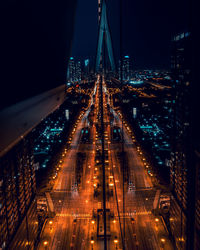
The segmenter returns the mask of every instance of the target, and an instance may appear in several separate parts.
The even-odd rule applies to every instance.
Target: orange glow
[[[46,246],[48,244],[47,240],[46,242],[45,240],[43,244]]]

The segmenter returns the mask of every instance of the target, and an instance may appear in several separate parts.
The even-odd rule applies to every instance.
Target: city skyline
[[[188,30],[188,24],[189,14],[188,12],[189,4],[187,0],[181,1],[168,1],[165,6],[165,7],[157,0],[150,3],[145,0],[138,2],[134,2],[130,0],[125,0],[123,6],[124,13],[123,18],[124,25],[123,26],[123,55],[129,54],[134,60],[136,69],[170,69],[170,59],[171,41],[174,35]],[[95,56],[96,51],[98,30],[97,25],[98,7],[96,1],[85,3],[87,2],[78,1],[73,41],[72,52],[73,56],[85,57],[89,56],[91,57]],[[119,54],[119,1],[109,0],[111,1],[107,1],[108,9],[108,18],[112,32],[111,33],[113,44],[114,53],[116,60],[120,57]],[[92,32],[93,36],[89,36],[90,32]],[[84,27],[88,27],[85,30]]]

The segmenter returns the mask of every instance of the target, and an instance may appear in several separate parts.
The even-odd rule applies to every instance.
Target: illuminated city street
[[[50,195],[55,213],[55,217],[47,219],[46,223],[41,236],[41,241],[38,249],[103,249],[103,240],[98,236],[97,229],[97,209],[102,209],[102,200],[101,187],[99,196],[94,197],[94,190],[97,184],[101,182],[101,166],[95,158],[95,154],[100,147],[98,134],[96,130],[97,116],[99,109],[99,81],[97,81],[97,90],[94,94],[94,103],[91,101],[87,110],[82,112],[75,125],[72,133],[70,149],[66,153],[60,163],[60,168],[58,175],[55,179],[53,188]],[[104,133],[105,137],[105,150],[108,154],[107,160],[105,160],[106,172],[106,183],[107,191],[112,189],[112,195],[107,195],[106,207],[110,212],[107,222],[111,225],[108,240],[108,249],[122,249],[122,243],[119,222],[123,231],[123,221],[125,221],[125,243],[126,249],[148,249],[168,249],[173,249],[168,239],[168,235],[160,218],[155,217],[152,213],[156,190],[153,186],[150,175],[148,175],[143,162],[133,142],[132,135],[124,125],[124,149],[128,156],[129,179],[125,189],[125,215],[123,212],[122,172],[117,154],[121,149],[121,142],[112,142],[111,133],[112,126],[122,127],[121,117],[111,108],[111,113],[115,119],[111,127],[110,118],[107,108],[110,104],[105,96],[106,88],[104,86],[104,119],[105,129]],[[81,181],[78,185],[75,173],[76,165],[76,158],[78,152],[84,153],[85,155],[81,177]],[[90,135],[89,142],[83,144],[81,132],[84,127],[88,126],[89,122]],[[92,125],[88,120],[88,116],[91,111],[91,105],[94,105],[94,115],[92,117]],[[119,214],[117,207],[117,202],[119,207]]]

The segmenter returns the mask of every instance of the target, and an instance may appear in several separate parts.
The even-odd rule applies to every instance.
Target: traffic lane
[[[69,240],[70,236],[72,233],[70,220],[69,218],[65,219],[59,217],[54,220],[54,233],[53,242],[48,245],[50,245],[52,249],[56,249],[56,246],[58,247],[57,250],[58,249],[60,244],[64,245],[66,240],[66,245]],[[71,209],[72,208],[66,207],[66,204],[64,202],[65,197],[64,196],[62,201],[62,197],[59,197],[59,198],[58,202],[61,203],[60,208],[61,214],[69,214],[72,212]],[[74,157],[70,157],[70,161],[69,159],[66,165],[70,164],[74,161]],[[66,176],[70,177],[70,171],[67,171],[67,175],[65,175],[62,173],[61,173],[64,178],[68,177]],[[67,181],[68,184],[68,188],[70,185],[69,177],[68,179],[64,181]],[[68,196],[68,203],[67,201],[68,207],[70,204],[70,200]],[[62,186],[61,189],[61,190],[67,186]],[[62,179],[61,177],[60,182],[62,182],[63,178]],[[65,169],[69,170],[70,169],[66,167]],[[71,151],[72,155],[74,154]],[[81,203],[77,203],[75,204],[79,204]],[[58,180],[57,185],[59,182]],[[74,206],[73,209],[74,211]],[[52,231],[51,234],[53,233]],[[61,248],[62,250],[62,245]]]
[[[136,200],[137,208],[135,206],[129,206],[131,207],[127,206],[131,204],[127,204],[127,201],[125,205],[126,209],[127,212],[127,209],[135,210],[137,209],[137,211],[141,212],[145,211],[144,204],[144,199],[146,202],[146,195],[142,194],[142,198],[141,201],[137,201],[137,199],[135,196]],[[144,176],[140,176],[140,180],[141,178],[140,183],[143,184],[139,186],[143,188],[145,187],[144,183],[142,177]],[[145,238],[148,237],[148,233],[145,233],[144,229],[143,229],[143,225],[140,229],[139,227],[140,232],[142,229],[143,231],[143,233],[145,236]],[[131,230],[129,225],[127,228],[127,229],[129,233],[128,233],[132,240],[131,234],[130,236],[131,232],[130,232]],[[118,165],[117,162],[117,158],[115,154],[113,152],[116,163],[116,165]],[[120,179],[119,169],[121,168],[118,168],[117,176],[118,175],[119,177],[118,178]],[[148,245],[148,242],[144,242],[146,243],[143,243],[143,245]],[[129,242],[129,249],[131,249],[131,245]],[[151,249],[156,249],[157,245],[156,247],[152,247]],[[119,196],[123,197],[121,193],[121,195],[119,194]],[[119,192],[120,194],[120,190],[118,190],[118,194]],[[140,197],[140,195],[136,195],[139,197]],[[122,205],[121,208],[120,210],[122,210]],[[151,231],[151,227],[149,230]],[[144,247],[143,249],[145,249]],[[148,219],[149,221],[149,218]]]
[[[153,229],[153,225],[150,220],[149,215],[145,215],[138,215],[136,218],[136,239],[138,243],[139,249],[144,249],[144,250],[148,249],[151,250],[155,250],[160,249],[159,244]]]
[[[79,142],[80,144],[81,129],[83,128],[84,124],[84,118],[82,118],[81,121],[77,127],[76,131],[73,136],[73,138],[71,144],[71,148],[67,154],[62,165],[59,175],[54,185],[53,190],[57,190],[61,189],[62,190],[67,189],[65,190],[70,190],[72,185],[73,185],[74,180],[74,176],[71,178],[74,173],[74,163],[76,159],[76,155],[78,148]]]
[[[148,249],[145,247],[149,246],[148,250],[149,249],[159,249],[159,245],[154,228],[154,224],[153,217],[151,213],[151,209],[153,205],[153,199],[150,200],[149,198],[146,200],[147,195],[146,192],[153,193],[150,191],[142,191],[138,192],[133,192],[132,197],[133,195],[132,204],[130,200],[126,203],[127,210],[131,210],[131,208],[135,210],[135,216],[133,212],[133,218],[135,219],[136,239],[139,245],[139,249]],[[155,192],[151,196],[155,196]]]
[[[150,177],[147,173],[140,156],[138,154],[134,145],[132,143],[131,147],[127,148],[125,143],[125,146],[128,157],[129,162],[130,170],[133,171],[135,184],[136,188],[138,188],[138,189],[146,187],[147,188],[153,188],[153,185]],[[134,162],[133,160],[134,157]]]
[[[135,184],[136,188],[153,187],[152,181],[146,172],[146,169],[145,171],[144,166],[140,156],[139,156],[135,147],[130,136],[124,127],[124,148],[128,158],[128,164],[130,171],[134,171],[132,173],[133,178],[132,180]],[[119,147],[120,149],[120,144]]]
[[[134,177],[132,181],[135,183],[135,184],[137,188],[148,187],[153,187],[153,185],[150,178],[147,174],[144,168],[143,163],[139,155],[138,154],[134,144],[133,143],[131,136],[130,137],[129,133],[125,127],[126,126],[123,126],[123,130],[124,144],[125,152],[127,152],[129,164],[130,171],[132,170],[135,172],[133,173]],[[116,119],[114,124],[122,129],[122,122],[121,120],[114,110],[113,109],[113,113]],[[133,160],[134,157],[134,162]]]
[[[136,232],[135,228],[135,224],[132,223],[130,218],[126,218],[126,242],[125,240],[126,244],[126,249],[129,250],[136,250],[137,248]]]

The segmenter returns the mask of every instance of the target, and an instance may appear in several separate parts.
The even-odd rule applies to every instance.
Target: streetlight
[[[161,246],[164,250],[164,245],[166,240],[163,238],[161,238]]]
[[[49,221],[50,229],[51,231],[52,229],[53,221]]]
[[[43,244],[45,248],[47,247],[48,243],[48,241],[44,241]]]
[[[91,237],[91,241],[90,242],[92,246],[92,250],[93,250],[94,241],[93,237]]]
[[[118,240],[116,235],[114,241],[114,242],[115,246],[116,244],[116,250],[117,248]]]

